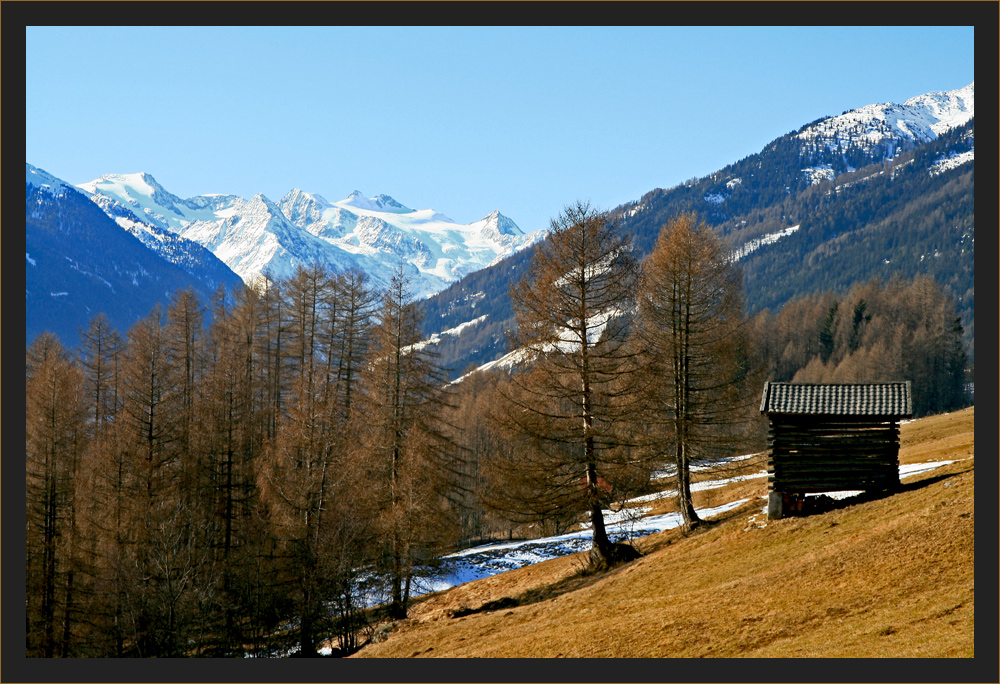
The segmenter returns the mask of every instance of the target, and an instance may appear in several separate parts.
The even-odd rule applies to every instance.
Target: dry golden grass
[[[365,647],[355,657],[715,657],[945,657],[974,656],[974,412],[969,410],[917,420],[902,427],[901,463],[954,459],[956,463],[904,479],[904,490],[890,497],[860,502],[821,514],[765,523],[761,514],[767,479],[760,478],[701,493],[700,507],[750,497],[750,502],[688,537],[674,529],[638,541],[644,557],[599,576],[582,576],[582,557],[568,556],[470,583],[421,600],[385,641]],[[451,617],[507,597],[510,607]],[[746,471],[761,470],[763,462],[749,462]]]

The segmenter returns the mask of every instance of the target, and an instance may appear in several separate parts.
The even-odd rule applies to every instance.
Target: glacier
[[[233,195],[212,194],[183,199],[167,191],[148,173],[108,174],[76,186],[117,222],[150,243],[154,238],[162,243],[165,231],[206,247],[247,283],[263,275],[274,279],[292,276],[298,267],[319,263],[338,273],[354,267],[368,273],[376,287],[383,287],[401,267],[409,278],[413,298],[428,297],[468,274],[488,266],[540,240],[543,232],[525,233],[512,220],[496,211],[471,224],[459,224],[434,209],[411,209],[385,193],[370,198],[356,190],[343,200],[330,202],[321,195],[295,188],[275,203],[260,193],[249,199]]]

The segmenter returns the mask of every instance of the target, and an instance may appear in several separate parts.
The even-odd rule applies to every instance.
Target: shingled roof
[[[852,416],[910,417],[912,413],[911,381],[862,384],[824,384],[773,382],[765,383],[760,409],[761,413]]]

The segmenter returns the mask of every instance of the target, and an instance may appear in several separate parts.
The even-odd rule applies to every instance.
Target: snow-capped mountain
[[[162,214],[147,213],[148,206],[144,206],[133,197],[126,203],[119,202],[104,194],[92,192],[85,187],[66,186],[86,196],[101,208],[104,213],[163,259],[180,267],[190,275],[203,281],[210,290],[222,284],[232,282],[233,271],[218,259],[212,252],[197,242],[171,231],[169,219]],[[158,190],[167,205],[177,212],[176,205],[170,200],[167,193],[149,176],[138,178],[141,187],[148,187],[151,191]],[[173,197],[177,204],[183,204],[183,200]]]
[[[249,200],[234,195],[205,195],[182,200],[162,187],[149,173],[123,175],[107,175],[79,186],[110,216],[117,219],[126,213],[142,222],[193,241],[211,251],[246,282],[265,273],[277,278],[292,275],[297,266],[319,261],[337,272],[353,267],[365,270],[377,285],[386,283],[402,262],[410,277],[413,296],[422,297],[438,292],[452,282],[536,241],[542,234],[524,234],[513,221],[496,212],[476,222],[464,226],[431,209],[413,210],[384,194],[369,198],[356,190],[345,199],[331,203],[320,195],[294,189],[276,204],[260,193]]]
[[[749,310],[776,309],[798,296],[825,289],[847,290],[853,283],[873,278],[932,276],[955,298],[965,331],[974,329],[974,84],[953,91],[928,93],[911,98],[902,104],[876,104],[817,120],[772,141],[761,150],[708,175],[668,189],[658,188],[612,211],[640,255],[650,252],[663,225],[681,212],[694,212],[731,244],[732,256],[743,270]],[[522,362],[523,352],[507,349],[504,332],[515,325],[508,295],[510,286],[527,273],[530,253],[520,252],[494,266],[466,277],[425,301],[424,333],[436,344],[443,365],[452,369],[453,379],[467,367],[504,368]],[[970,357],[973,349],[971,332],[967,341]]]
[[[845,141],[853,143],[875,145],[888,138],[921,142],[928,142],[935,139],[943,133],[965,123],[974,117],[974,83],[961,89],[944,92],[933,92],[911,98],[901,104],[888,103],[868,105],[837,116],[828,118],[806,128],[797,135],[800,139],[822,141],[832,148]]]
[[[68,192],[76,193],[79,191],[73,186],[45,171],[30,164],[26,164],[26,186],[36,187],[50,197],[62,197]]]
[[[167,306],[178,289],[193,289],[206,304],[219,286],[230,288],[240,283],[239,278],[206,248],[150,223],[143,222],[119,204],[115,208],[116,214],[110,217],[90,195],[36,167],[26,163],[26,339],[29,343],[42,331],[54,332],[66,346],[73,346],[79,341],[79,333],[97,313],[104,313],[122,335],[136,321],[149,314],[155,304]]]
[[[910,98],[901,104],[887,103],[869,105],[818,121],[803,128],[797,135],[805,155],[816,155],[819,162],[831,154],[843,157],[847,171],[858,166],[857,159],[869,164],[876,156],[888,161],[916,145],[929,142],[974,118],[974,82],[966,87],[952,91],[928,93]],[[835,175],[833,166],[828,163],[805,169],[806,174],[815,183]]]
[[[259,194],[248,200],[234,196],[223,206],[216,210],[211,218],[195,220],[180,227],[180,234],[203,245],[217,256],[245,281],[249,281],[255,277],[266,272],[273,277],[285,277],[293,274],[296,267],[318,261],[328,265],[335,270],[342,270],[350,266],[359,266],[368,270],[372,265],[351,259],[331,248],[329,244],[290,223],[281,212],[280,208],[264,196]]]
[[[423,272],[437,277],[446,285],[473,271],[480,269],[538,239],[539,234],[525,235],[513,221],[496,211],[479,221],[466,225],[458,224],[446,216],[433,210],[412,210],[385,194],[368,199],[358,190],[342,201],[330,203],[321,196],[296,189],[287,194],[278,204],[285,216],[294,224],[350,253],[378,258],[402,258]]]

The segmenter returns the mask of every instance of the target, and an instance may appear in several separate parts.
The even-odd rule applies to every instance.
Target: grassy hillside
[[[902,425],[901,464],[949,460],[955,463],[903,479],[903,490],[889,498],[845,501],[838,507],[812,516],[767,522],[762,514],[766,481],[758,478],[699,493],[698,507],[752,496],[749,502],[688,537],[674,529],[638,540],[643,558],[601,576],[584,576],[579,555],[560,558],[474,582],[423,598],[414,606],[409,619],[380,627],[384,640],[365,647],[354,657],[478,657],[725,658],[806,657],[974,657],[974,408],[950,414],[925,418]],[[636,678],[620,671],[619,679]]]

